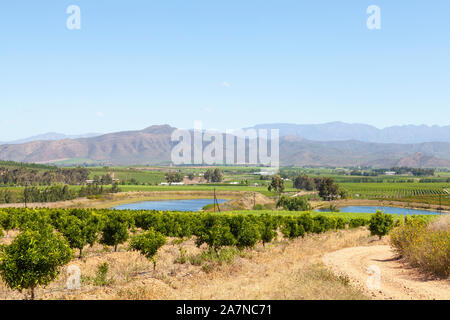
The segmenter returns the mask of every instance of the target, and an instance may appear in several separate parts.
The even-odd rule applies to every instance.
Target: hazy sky
[[[450,114],[450,0],[385,0],[306,1],[298,0],[141,0],[114,1],[110,0],[17,0],[0,2],[0,142],[51,131],[73,134],[91,132],[107,132],[142,128],[155,124],[167,123],[180,128],[192,128],[195,120],[202,120],[205,128],[227,129],[274,122],[319,123],[331,121],[360,122],[382,127],[399,124],[449,125]],[[369,30],[366,25],[368,5],[378,5],[381,9],[381,30]],[[68,5],[78,5],[81,10],[81,30],[69,30],[66,25]]]

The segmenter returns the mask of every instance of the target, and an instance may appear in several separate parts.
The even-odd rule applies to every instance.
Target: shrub
[[[98,265],[95,278],[93,280],[94,285],[99,286],[106,286],[111,284],[115,281],[111,278],[108,279],[109,266],[110,265],[106,262],[103,263]]]
[[[166,237],[160,233],[151,229],[143,234],[137,235],[132,238],[130,244],[130,249],[133,250],[138,251],[149,260],[153,262],[154,268],[155,270],[156,266],[156,259],[155,257],[159,248],[163,246],[166,242]]]
[[[312,209],[311,205],[309,203],[306,198],[302,197],[291,197],[283,196],[278,200],[277,205],[277,207],[282,207],[290,211],[308,211]]]
[[[72,252],[66,240],[59,234],[55,234],[51,228],[47,226],[38,231],[29,229],[20,233],[10,245],[1,247],[0,258],[0,274],[7,285],[12,289],[21,291],[26,290],[31,290],[31,299],[35,299],[35,288],[40,285],[45,286],[52,282],[59,274],[60,268],[69,262],[72,257]]]
[[[399,256],[404,258],[409,264],[426,272],[430,272],[441,277],[448,277],[450,274],[450,229],[447,222],[447,227],[435,229],[435,224],[427,225],[422,219],[409,219],[399,226],[392,230],[390,238],[391,245]]]
[[[381,240],[382,236],[386,235],[391,231],[394,226],[394,220],[392,215],[383,213],[384,212],[378,211],[373,215],[372,214],[369,224],[369,229],[372,235],[380,236],[379,237]]]

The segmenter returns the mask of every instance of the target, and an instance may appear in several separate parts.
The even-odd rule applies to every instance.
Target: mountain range
[[[437,126],[415,125],[393,126],[381,129],[365,124],[352,124],[340,122],[332,122],[323,124],[291,124],[285,123],[263,124],[254,126],[255,129],[280,129],[280,136],[295,135],[309,140],[320,141],[335,141],[356,140],[364,142],[385,143],[414,144],[429,142],[450,142],[450,126]]]
[[[388,143],[373,142],[364,140],[375,139],[376,135],[370,137],[361,133],[358,129],[366,125],[352,125],[340,123],[331,123],[322,125],[307,125],[312,130],[308,133],[304,125],[259,125],[254,128],[269,128],[276,127],[280,128],[280,159],[281,165],[311,166],[369,166],[377,168],[389,168],[395,166],[424,167],[450,167],[450,136],[443,135],[442,141],[423,141],[432,136],[429,130],[418,129],[415,139],[421,143],[398,143],[399,140],[406,141],[407,134],[400,134],[394,139]],[[170,163],[171,150],[173,145],[170,140],[171,135],[175,128],[168,125],[157,125],[141,130],[119,132],[72,139],[68,138],[53,140],[44,140],[32,141],[19,144],[6,144],[0,145],[0,159],[25,162],[48,163],[66,161],[75,163],[77,159],[112,165],[157,164]],[[411,126],[400,127],[405,132],[412,130]],[[438,127],[444,132],[446,127]],[[432,131],[438,128],[428,127]],[[315,141],[320,138],[325,141]]]
[[[11,141],[5,142],[0,142],[0,144],[23,144],[28,142],[39,141],[55,141],[67,139],[89,138],[101,135],[100,133],[90,133],[78,135],[69,135],[58,133],[53,132],[49,132],[49,133],[42,134],[34,136],[28,137],[28,138]]]

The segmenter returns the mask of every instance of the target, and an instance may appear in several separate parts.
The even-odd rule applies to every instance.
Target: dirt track
[[[369,293],[374,299],[400,299],[404,300],[415,299],[423,299],[450,300],[450,280],[445,280],[427,279],[426,277],[415,270],[408,267],[395,257],[395,255],[389,246],[385,245],[379,246],[361,247],[356,247],[348,248],[324,255],[323,260],[324,264],[326,265],[337,274],[348,276],[352,284]],[[380,276],[379,286],[377,287],[376,274],[368,272],[368,268],[372,266],[372,270],[379,268]],[[368,286],[368,280],[371,281]]]

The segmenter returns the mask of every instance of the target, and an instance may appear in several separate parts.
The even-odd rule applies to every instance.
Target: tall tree
[[[285,190],[285,186],[284,181],[281,177],[280,175],[277,175],[273,177],[271,182],[268,187],[269,192],[270,191],[274,191],[276,193],[281,193]]]

